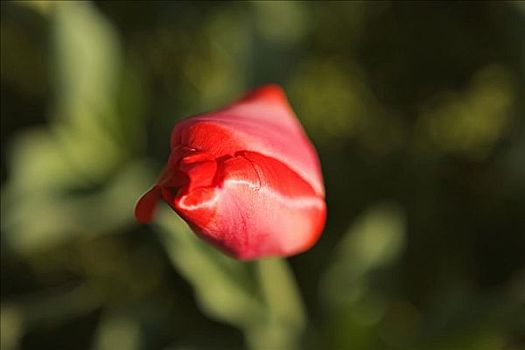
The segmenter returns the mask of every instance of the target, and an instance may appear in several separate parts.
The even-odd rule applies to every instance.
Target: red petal
[[[273,84],[268,84],[270,85],[263,86],[249,92],[240,100],[243,101],[250,101],[257,100],[261,101],[266,100],[266,102],[275,103],[287,104],[287,99],[281,87],[277,85]]]
[[[270,256],[286,256],[296,254],[309,248],[317,241],[325,221],[326,210],[324,201],[304,179],[278,160],[253,152],[243,152],[220,163],[215,188],[201,188],[176,197],[172,205],[183,218],[189,222],[197,234],[236,257],[244,260]]]
[[[239,101],[221,110],[189,118],[181,122],[174,128],[171,141],[172,147],[185,146],[208,152],[216,158],[228,155],[232,156],[241,151],[250,151],[259,153],[275,159],[285,164],[312,186],[316,194],[324,196],[324,190],[319,162],[314,149],[296,118],[287,101],[283,91],[278,86],[270,85],[253,91]]]
[[[160,190],[158,186],[154,186],[140,198],[136,205],[135,210],[135,216],[138,222],[142,224],[148,223],[152,220],[154,212],[158,202],[161,198],[161,194]]]
[[[205,152],[195,151],[181,159],[177,169],[185,174],[186,174],[188,180],[184,191],[191,191],[196,188],[201,187],[211,186],[217,169],[217,162],[210,154]]]

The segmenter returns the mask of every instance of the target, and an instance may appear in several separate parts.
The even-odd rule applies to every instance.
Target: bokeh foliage
[[[513,350],[525,348],[525,7],[521,2],[454,3],[249,1],[243,2],[39,2],[15,1],[1,3],[1,86],[2,200],[1,349],[238,349],[432,349]],[[132,216],[135,199],[152,184],[168,154],[170,128],[181,117],[220,107],[250,88],[268,82],[282,83],[296,112],[319,151],[326,183],[329,214],[324,236],[310,252],[285,260],[274,259],[242,264],[224,256],[199,241],[173,213],[163,208],[153,226],[138,226]]]

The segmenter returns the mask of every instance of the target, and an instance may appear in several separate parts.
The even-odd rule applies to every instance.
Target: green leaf
[[[320,290],[322,301],[326,309],[327,324],[325,328],[331,347],[337,349],[345,347],[350,347],[358,349],[375,349],[377,345],[377,326],[384,316],[388,305],[388,298],[383,289],[373,287],[372,280],[373,272],[387,267],[396,261],[404,247],[405,233],[405,225],[403,213],[397,205],[390,203],[380,203],[369,209],[357,219],[340,241],[330,265],[321,281]]]
[[[49,17],[52,30],[55,101],[50,128],[32,129],[20,135],[13,144],[9,157],[10,178],[2,193],[2,229],[6,231],[2,239],[18,252],[27,253],[37,249],[48,249],[80,234],[96,234],[108,232],[133,223],[133,204],[152,177],[146,164],[139,162],[134,163],[126,162],[132,152],[136,152],[141,126],[141,115],[130,115],[131,120],[121,116],[126,110],[118,107],[119,101],[132,97],[134,110],[140,110],[141,102],[137,95],[136,87],[140,85],[133,73],[133,66],[127,66],[126,75],[121,76],[122,61],[117,37],[109,22],[98,12],[95,6],[88,2],[55,2],[43,13]],[[122,83],[126,83],[126,89],[122,89]]]
[[[405,233],[404,217],[400,208],[394,204],[388,203],[382,203],[374,206],[367,211],[351,226],[338,245],[331,263],[324,277],[322,290],[325,294],[325,301],[334,306],[347,303],[358,299],[367,288],[367,281],[369,273],[376,269],[386,266],[394,261],[399,255],[404,247]]]
[[[55,58],[54,62],[56,103],[53,114],[55,118],[53,133],[59,142],[64,155],[75,169],[90,180],[99,181],[107,176],[125,155],[125,149],[119,146],[118,142],[119,127],[115,102],[120,75],[121,59],[118,41],[111,25],[99,14],[90,2],[60,2],[54,9],[52,20]]]

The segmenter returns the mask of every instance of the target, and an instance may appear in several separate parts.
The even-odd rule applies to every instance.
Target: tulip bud
[[[318,157],[291,108],[282,89],[274,84],[254,90],[238,101],[220,110],[191,117],[181,121],[174,127],[171,138],[171,154],[159,181],[137,203],[135,214],[138,221],[144,223],[151,221],[157,202],[161,199],[170,205],[189,225],[197,235],[235,258],[247,260],[273,256],[288,256],[300,253],[310,248],[318,239],[324,226],[326,214],[323,183]]]

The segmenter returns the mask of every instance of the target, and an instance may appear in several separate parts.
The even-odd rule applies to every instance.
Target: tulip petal
[[[286,256],[301,252],[312,246],[318,239],[325,220],[325,204],[323,198],[316,193],[314,188],[286,165],[277,160],[255,152],[239,152],[233,157],[223,160],[219,165],[214,186],[201,188],[176,196],[170,204],[183,218],[189,222],[196,233],[237,258],[247,260],[267,256]]]
[[[187,176],[186,191],[190,191],[195,188],[209,186],[212,184],[217,168],[216,160],[208,153],[204,152],[195,151],[181,159],[179,163],[178,169]]]
[[[232,156],[241,151],[250,151],[259,153],[275,159],[286,165],[310,184],[318,195],[324,195],[324,190],[320,166],[314,149],[305,134],[288,103],[284,93],[280,87],[274,85],[270,85],[254,90],[239,101],[219,111],[199,115],[182,121],[173,129],[171,143],[173,148],[182,145],[210,153],[217,158],[226,155]]]
[[[161,198],[161,191],[158,185],[154,186],[140,198],[135,207],[135,216],[138,222],[144,224],[150,222],[152,219],[158,202]]]

